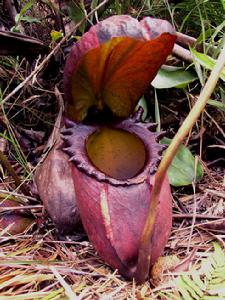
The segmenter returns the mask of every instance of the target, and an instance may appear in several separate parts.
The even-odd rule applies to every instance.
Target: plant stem
[[[21,181],[19,177],[16,173],[12,166],[11,165],[8,159],[0,149],[0,163],[6,168],[8,172],[13,178],[17,187],[19,187],[21,190],[25,195],[29,195],[28,190],[23,186]]]
[[[161,189],[162,184],[167,171],[172,161],[175,156],[178,149],[184,139],[192,128],[198,118],[202,112],[216,85],[220,75],[225,63],[225,44],[217,60],[217,62],[210,75],[197,101],[182,124],[177,133],[174,137],[165,154],[160,164],[155,177],[155,181],[152,192],[151,197],[150,205],[148,210],[146,222],[143,230],[141,239],[140,244],[138,260],[137,267],[134,275],[135,279],[139,282],[143,282],[147,278],[149,271],[151,260],[152,239],[152,235],[154,230],[155,220],[157,215],[157,211],[158,201]]]
[[[190,51],[186,49],[175,43],[172,53],[173,55],[178,57],[179,58],[188,62],[191,63],[193,62],[193,58]]]

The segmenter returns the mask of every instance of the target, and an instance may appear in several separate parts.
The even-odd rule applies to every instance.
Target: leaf
[[[86,12],[85,10],[84,1],[79,1],[79,3],[75,3],[74,1],[70,1],[68,4],[68,9],[69,17],[76,23],[80,22],[80,21],[86,17]],[[83,23],[79,28],[79,30],[83,33],[85,29],[85,23]]]
[[[225,1],[224,0],[220,0],[221,3],[223,7],[223,8],[225,12]]]
[[[31,0],[29,1],[24,5],[19,14],[16,15],[15,20],[16,24],[20,22],[22,17],[33,5],[34,4],[34,0]]]
[[[20,21],[24,21],[30,23],[40,23],[42,22],[38,19],[30,16],[22,16],[20,19]]]
[[[191,72],[184,69],[170,68],[168,68],[162,67],[158,72],[151,84],[154,87],[158,89],[168,88],[172,88],[176,87],[179,88],[183,88],[187,86],[190,83],[199,78]]]
[[[69,116],[73,118],[74,113],[69,114],[70,110],[74,111],[73,104],[77,99],[73,99],[72,93],[73,77],[77,70],[83,56],[87,54],[89,51],[99,47],[99,46],[116,37],[127,37],[144,42],[158,38],[162,34],[166,32],[166,36],[170,34],[171,40],[169,44],[165,42],[164,46],[172,49],[170,43],[174,44],[176,38],[174,34],[175,30],[169,22],[163,20],[147,17],[138,23],[138,20],[126,15],[122,15],[120,16],[112,16],[91,27],[89,31],[85,33],[73,47],[67,59],[64,71],[64,85],[65,99],[68,104],[67,109]],[[90,70],[92,76],[99,75],[95,70]],[[82,119],[87,112],[83,111],[84,115],[79,117],[78,119]],[[155,50],[155,59],[158,54]],[[171,50],[168,48],[168,55]],[[119,77],[118,81],[122,79]],[[83,87],[87,89],[89,87]]]
[[[27,2],[26,5],[24,5],[20,12],[20,14],[21,16],[25,14],[33,5],[34,4],[34,0],[31,0]]]
[[[34,218],[31,217],[26,215],[23,208],[23,205],[18,201],[9,200],[1,199],[0,202],[1,213],[0,216],[0,236],[6,234],[12,235],[21,233],[28,229],[33,223],[34,225]],[[21,207],[21,210],[14,210],[15,207]],[[11,210],[7,210],[7,208],[12,208]]]
[[[225,111],[225,103],[219,102],[221,101],[213,100],[209,99],[207,103],[208,104],[222,110],[223,111]]]
[[[73,103],[69,106],[68,113],[69,117],[77,121],[81,121],[86,117],[88,110],[91,106],[95,106],[97,109],[101,110],[107,106],[116,116],[123,117],[128,117],[134,110],[135,106],[149,84],[155,76],[159,68],[165,61],[168,55],[172,50],[176,37],[168,33],[164,33],[154,40],[146,41],[137,40],[129,37],[114,38],[103,44],[99,47],[91,50],[83,56],[77,70],[72,77],[72,89]]]
[[[216,60],[205,54],[197,52],[195,49],[191,48],[190,50],[192,54],[193,55],[195,60],[201,64],[201,65],[207,69],[212,70],[214,68],[216,61]],[[225,80],[225,67],[224,67],[220,75],[220,77],[224,82]]]
[[[214,242],[214,252],[209,254],[209,256],[201,261],[200,268],[192,267],[188,272],[184,272],[169,283],[163,290],[163,285],[160,292],[161,296],[165,296],[170,295],[171,299],[176,296],[181,296],[176,299],[199,300],[223,300],[225,296],[225,279],[224,275],[225,267],[225,256],[224,252],[218,244]],[[158,289],[160,290],[160,286]]]
[[[173,33],[175,33],[175,31],[172,25],[166,20],[164,20],[156,18],[148,17],[144,17],[140,22],[140,23],[142,27],[142,33],[145,39],[153,39],[155,38],[164,32]]]
[[[181,186],[190,185],[193,181],[195,177],[198,182],[203,176],[203,168],[200,162],[198,162],[197,171],[196,177],[195,174],[195,159],[191,152],[188,148],[183,145],[181,145],[178,150],[177,154],[173,160],[171,165],[168,171],[169,180],[171,185],[176,186]],[[165,144],[169,145],[172,139],[164,138],[161,141],[162,144]]]
[[[52,41],[58,42],[63,36],[63,35],[60,31],[52,30],[50,34],[51,34],[51,37]]]
[[[83,1],[80,1],[80,3],[76,3],[72,1],[68,4],[69,17],[76,23],[77,23],[82,20],[85,16],[85,10]]]

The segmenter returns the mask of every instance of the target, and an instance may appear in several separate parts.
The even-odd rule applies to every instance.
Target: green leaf
[[[85,18],[86,14],[84,3],[84,1],[79,1],[81,2],[77,3],[70,1],[68,5],[68,7],[69,17],[76,23],[78,23]],[[79,28],[79,30],[83,33],[85,29],[85,21]]]
[[[203,168],[200,162],[198,162],[197,171],[195,176],[195,159],[191,152],[188,148],[183,145],[181,145],[178,150],[178,151],[169,168],[168,173],[169,180],[171,185],[176,186],[183,186],[190,185],[196,177],[197,182],[198,181],[203,177]],[[161,141],[162,144],[166,144],[169,145],[172,139],[164,138]]]
[[[98,4],[98,0],[92,0],[91,5],[91,9],[95,9],[96,8]]]
[[[194,298],[202,297],[204,295],[203,292],[196,284],[188,275],[184,274],[182,277],[184,282],[189,286],[189,290],[191,294],[193,297]]]
[[[17,24],[28,10],[33,6],[34,2],[34,0],[31,0],[27,2],[26,5],[24,5],[19,14],[16,15],[15,20],[16,24]]]
[[[222,5],[224,10],[225,10],[225,1],[224,0],[220,0],[220,1]]]
[[[30,23],[40,23],[42,22],[38,19],[30,16],[22,16],[20,19],[20,21],[24,21]]]
[[[178,296],[178,299],[187,300],[225,300],[225,280],[223,268],[225,267],[225,255],[223,250],[218,243],[214,243],[214,252],[210,253],[207,258],[203,258],[201,262],[199,267],[194,266],[187,272],[183,272],[177,277],[168,283],[166,287],[161,289],[159,295],[164,297],[166,299],[173,299]]]
[[[64,36],[63,35],[60,31],[52,30],[51,33],[51,37],[52,41],[58,42],[56,41],[62,40],[60,39]]]
[[[24,5],[20,12],[20,14],[21,16],[25,14],[33,5],[34,4],[34,0],[31,0],[27,2],[26,5]]]
[[[224,267],[225,267],[225,254],[223,250],[221,248],[219,244],[214,242],[213,244],[215,252],[214,253],[214,258],[217,263],[218,264]]]
[[[203,296],[205,297],[200,300],[224,300],[224,297],[214,296]]]
[[[171,68],[166,67],[162,67],[152,82],[152,86],[158,89],[168,88],[172,88],[176,87],[179,88],[183,88],[187,86],[190,83],[199,78],[194,74],[193,73],[182,68],[170,67]]]
[[[19,15],[21,14],[16,14],[15,19],[15,21],[16,25],[19,21],[21,16]]]
[[[214,68],[216,61],[216,60],[205,54],[197,52],[196,50],[191,48],[190,50],[195,60],[201,64],[201,65],[207,69],[212,70]],[[224,82],[225,80],[225,67],[224,67],[221,73],[220,77]]]
[[[225,104],[219,101],[209,99],[207,103],[208,104],[213,106],[217,108],[223,110],[221,111],[225,111]]]
[[[201,280],[199,272],[196,271],[198,270],[193,269],[192,273],[192,277],[194,281],[203,292],[204,289],[204,291],[206,290],[206,286],[204,282]]]
[[[179,289],[179,291],[181,294],[184,300],[193,300],[194,298],[193,299],[189,293],[189,289],[190,289],[186,283],[184,282],[182,277],[178,277],[176,280],[176,284]]]

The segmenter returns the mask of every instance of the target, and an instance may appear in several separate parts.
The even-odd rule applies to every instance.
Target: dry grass
[[[126,282],[115,272],[105,265],[86,238],[78,234],[73,239],[78,241],[67,240],[63,241],[58,240],[53,226],[50,221],[45,218],[41,204],[28,208],[36,218],[36,225],[23,234],[12,236],[3,231],[0,237],[1,244],[0,259],[0,299],[65,299],[101,299],[159,299],[156,294],[160,289],[160,285],[167,279],[169,270],[164,267],[165,274],[160,273],[164,271],[159,267],[150,280],[141,285],[137,285],[133,282]],[[170,264],[171,276],[176,275],[176,266],[180,265],[179,272],[187,269],[189,265],[195,264],[204,257],[212,250],[212,241],[217,240],[224,248],[224,224],[225,220],[224,215],[225,208],[224,203],[225,194],[223,184],[223,175],[221,171],[221,174],[216,173],[214,177],[215,183],[210,185],[211,180],[206,174],[204,183],[199,184],[197,194],[186,195],[179,191],[174,192],[174,215],[173,230],[165,250],[166,255],[172,255],[180,258]],[[197,207],[194,224],[192,224],[193,216],[192,211],[195,200]],[[193,231],[190,237],[191,227],[193,227]],[[182,209],[178,206],[182,203]],[[187,215],[182,211],[188,211]],[[16,197],[21,196],[16,193]],[[78,240],[82,237],[82,241]]]

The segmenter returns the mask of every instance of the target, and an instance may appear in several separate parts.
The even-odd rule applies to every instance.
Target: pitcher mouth
[[[87,175],[95,178],[99,181],[107,182],[113,185],[120,186],[134,185],[146,181],[149,176],[155,173],[161,158],[162,151],[164,150],[164,146],[159,144],[158,141],[161,134],[150,131],[153,124],[138,122],[133,119],[127,119],[109,126],[89,126],[67,120],[65,122],[67,128],[62,130],[62,138],[64,141],[64,146],[63,150],[70,156],[70,160],[74,163],[76,167]]]
[[[86,140],[86,149],[87,155],[90,161],[98,170],[102,172],[106,175],[115,179],[120,180],[125,180],[130,179],[138,175],[143,169],[145,165],[147,157],[145,146],[142,140],[134,134],[119,128],[107,127],[103,127],[98,129],[88,136]]]

